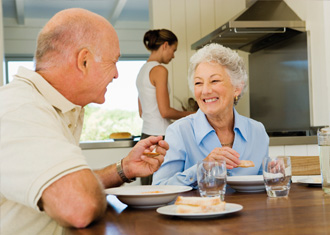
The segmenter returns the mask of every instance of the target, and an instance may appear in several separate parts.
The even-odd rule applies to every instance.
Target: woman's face
[[[211,63],[205,62],[199,64],[196,68],[194,76],[194,91],[196,99],[200,109],[208,116],[218,116],[225,115],[229,112],[232,112],[233,107],[234,97],[239,95],[241,91],[240,89],[234,87],[231,82],[230,78],[225,69],[225,67],[214,62]]]
[[[163,62],[164,64],[168,64],[175,56],[174,55],[177,49],[178,44],[177,42],[171,45],[169,45],[166,41],[163,45],[164,47]]]

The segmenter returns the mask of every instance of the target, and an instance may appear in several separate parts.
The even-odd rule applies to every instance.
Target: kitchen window
[[[121,58],[117,63],[117,67],[119,75],[118,79],[114,79],[113,82],[108,85],[104,104],[90,104],[85,107],[85,114],[83,130],[81,137],[81,141],[103,141],[109,139],[109,135],[113,132],[129,132],[134,136],[138,136],[141,134],[142,124],[142,120],[139,116],[138,107],[138,93],[135,83],[137,75],[142,65],[146,62],[146,58],[131,59],[129,58]],[[6,58],[5,63],[6,72],[5,83],[12,81],[12,76],[16,73],[19,66],[24,66],[30,69],[34,70],[33,58]]]

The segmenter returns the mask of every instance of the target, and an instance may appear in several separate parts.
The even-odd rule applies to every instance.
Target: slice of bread
[[[144,152],[143,155],[145,155],[149,157],[155,157],[160,155],[160,153],[154,152]]]
[[[178,196],[176,201],[175,204],[178,205],[183,205],[200,206],[205,206],[216,205],[220,203],[221,203],[221,201],[219,197],[188,197]]]
[[[226,203],[221,201],[219,197],[186,197],[178,196],[177,201],[176,199],[175,205],[177,205],[177,213],[203,213],[216,212],[220,212],[225,210],[225,205]]]
[[[132,137],[131,133],[127,132],[113,132],[115,133],[111,133],[109,137],[111,139],[121,139],[132,138]]]
[[[241,160],[239,165],[237,167],[247,168],[250,167],[254,167],[255,165],[253,161],[247,160]]]

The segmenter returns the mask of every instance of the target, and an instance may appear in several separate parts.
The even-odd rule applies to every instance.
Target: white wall
[[[0,0],[0,85],[1,87],[4,83],[4,69],[3,65],[4,57],[4,52],[3,35],[3,24],[2,17],[3,19],[2,6],[2,0]]]
[[[328,117],[328,125],[330,122],[330,113],[330,92],[329,94],[330,86],[330,65],[329,67],[330,59],[330,43],[329,45],[330,37],[330,13],[329,15],[330,9],[330,1],[326,1],[325,3],[324,1],[324,7],[323,12],[325,24],[324,30],[325,34],[325,51],[324,49],[326,65],[325,68],[325,75],[327,82],[327,87],[328,103],[328,107],[329,107],[327,111]]]

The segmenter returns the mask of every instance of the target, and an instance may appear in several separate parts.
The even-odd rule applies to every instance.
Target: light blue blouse
[[[166,154],[164,162],[158,171],[153,174],[153,185],[186,185],[196,187],[197,185],[196,166],[197,162],[203,160],[215,147],[221,147],[221,143],[214,130],[207,120],[205,115],[200,109],[194,114],[176,121],[167,128],[165,139],[169,144],[170,147]],[[240,154],[240,160],[252,160],[256,166],[251,168],[235,168],[228,171],[228,175],[253,175],[262,174],[262,159],[268,156],[269,142],[269,138],[262,123],[256,121],[241,115],[233,108],[235,121],[234,128],[235,137],[232,148]]]

